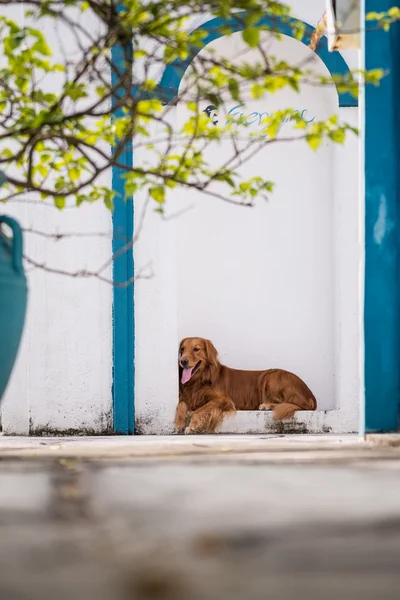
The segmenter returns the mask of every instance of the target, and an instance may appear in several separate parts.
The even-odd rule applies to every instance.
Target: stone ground
[[[264,600],[399,599],[400,593],[400,449],[363,442],[354,436],[223,436],[103,438],[0,438],[0,600]]]

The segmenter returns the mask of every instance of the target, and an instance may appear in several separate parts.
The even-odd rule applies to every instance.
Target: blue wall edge
[[[113,256],[121,251],[120,255],[113,260],[113,299],[112,322],[113,348],[112,391],[113,407],[113,430],[115,434],[134,434],[134,429],[135,324],[134,297],[134,285],[132,280],[129,286],[125,284],[132,279],[134,274],[134,255],[132,246],[123,251],[124,247],[132,241],[134,228],[134,207],[132,198],[125,199],[123,169],[112,167],[112,188],[116,195],[114,199],[114,209],[112,215],[112,225],[113,231],[112,248]],[[124,51],[131,52],[131,48],[116,46],[112,48],[112,61],[119,73],[124,70]],[[119,161],[128,166],[133,166],[133,146],[130,142],[124,148]],[[122,109],[117,109],[112,112],[115,117],[123,116]],[[116,98],[112,98],[115,107]],[[121,287],[115,284],[123,284]]]
[[[364,386],[365,399],[360,421],[360,434],[399,432],[400,376],[400,216],[399,210],[400,196],[399,168],[400,164],[400,145],[398,139],[400,120],[397,110],[397,104],[400,97],[400,23],[392,24],[389,33],[367,24],[360,29],[364,32],[363,47],[364,68],[368,70],[378,68],[388,71],[378,87],[371,85],[365,86],[364,163],[365,185],[365,279],[364,302],[364,339],[365,343]],[[391,0],[363,0],[362,5],[362,24],[366,13],[389,10],[392,5]]]

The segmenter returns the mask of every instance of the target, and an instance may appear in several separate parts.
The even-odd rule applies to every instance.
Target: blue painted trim
[[[205,32],[205,36],[202,41],[202,45],[197,44],[192,46],[190,54],[186,60],[177,60],[166,67],[158,87],[158,93],[167,103],[171,102],[177,97],[180,84],[185,72],[195,57],[206,45],[230,32],[235,33],[245,29],[246,12],[240,12],[227,19],[215,18],[198,27],[192,34],[199,32]],[[295,18],[263,16],[255,26],[259,27],[295,38],[294,32],[300,28],[304,28],[304,34],[299,41],[308,46],[314,29],[311,25]],[[348,76],[352,79],[351,73],[347,64],[339,52],[329,52],[326,39],[324,36],[319,43],[317,53],[332,75]],[[337,89],[340,107],[358,107],[358,99],[347,93],[342,93]]]
[[[362,412],[361,433],[398,431],[400,398],[400,182],[400,146],[399,142],[400,122],[398,107],[400,96],[400,24],[394,24],[388,32],[373,29],[370,23],[360,30],[366,31],[364,45],[365,69],[383,68],[389,72],[378,87],[366,85],[365,92],[364,157],[365,183],[365,274],[364,319],[365,362],[364,366],[365,406]],[[387,11],[393,4],[392,0],[365,0],[365,11]]]
[[[133,282],[125,287],[113,286],[113,385],[112,389],[113,399],[113,425],[115,434],[134,434],[134,353],[135,349],[134,340],[135,323],[134,302],[134,287]],[[112,188],[117,194],[114,201],[112,250],[114,255],[120,251],[132,240],[134,227],[134,219],[133,198],[125,199],[123,169],[113,167],[112,174]],[[131,248],[122,252],[113,262],[113,281],[119,283],[127,282],[133,277],[134,271],[133,249]],[[112,62],[119,74],[124,71],[124,51],[131,53],[132,49],[115,45],[112,50]],[[133,163],[133,150],[132,143],[128,143],[125,147],[118,161],[131,167]],[[123,115],[121,108],[113,111],[115,118]],[[112,78],[112,84],[117,83],[118,78],[113,71]],[[118,96],[118,92],[113,101],[114,107]]]

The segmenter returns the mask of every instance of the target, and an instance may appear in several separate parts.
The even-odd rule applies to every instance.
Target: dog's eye
[[[199,348],[194,348],[193,350],[194,352],[198,352],[199,350]]]

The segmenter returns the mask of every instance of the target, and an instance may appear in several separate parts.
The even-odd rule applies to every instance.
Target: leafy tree
[[[343,144],[348,132],[356,133],[355,129],[334,116],[326,120],[308,122],[292,109],[276,111],[264,119],[262,135],[251,132],[243,118],[215,119],[213,110],[223,115],[228,101],[240,103],[288,88],[297,92],[303,83],[324,86],[332,85],[332,79],[316,73],[311,64],[290,64],[268,52],[261,19],[266,16],[292,26],[295,38],[304,39],[304,28],[292,25],[290,7],[276,0],[118,0],[0,0],[4,15],[0,17],[1,46],[0,79],[0,167],[8,178],[0,191],[0,201],[9,201],[23,194],[35,200],[53,202],[60,210],[67,204],[101,201],[111,210],[116,199],[114,191],[101,182],[101,176],[114,165],[121,169],[125,185],[124,198],[129,197],[139,190],[147,194],[159,212],[163,212],[167,191],[176,187],[191,188],[239,204],[252,205],[257,198],[268,196],[274,187],[266,172],[246,180],[240,174],[240,165],[268,145],[282,140],[281,124],[291,121],[293,137],[301,137],[316,151],[324,138]],[[233,18],[242,24],[242,38],[247,47],[257,52],[257,58],[250,62],[243,58],[230,59],[211,52],[197,56],[178,98],[173,98],[157,83],[166,64],[179,69],[188,57],[203,46],[205,32],[189,33],[194,23],[212,18]],[[333,76],[338,89],[357,95],[358,82],[378,84],[383,72],[376,70],[344,77]],[[207,159],[207,147],[224,139],[232,140],[232,153],[221,166],[214,167]],[[133,140],[135,147],[152,156],[150,161],[132,165],[125,163],[124,153]],[[184,104],[191,115],[179,130],[171,124],[171,109],[178,102]],[[399,16],[399,8],[387,13],[370,15],[371,24],[387,28]],[[59,49],[56,56],[47,32],[57,33]],[[312,43],[317,46],[322,33],[318,29]],[[278,28],[268,34],[279,40]],[[205,100],[208,104],[206,111],[198,107]],[[218,193],[214,191],[214,182],[219,182]]]

